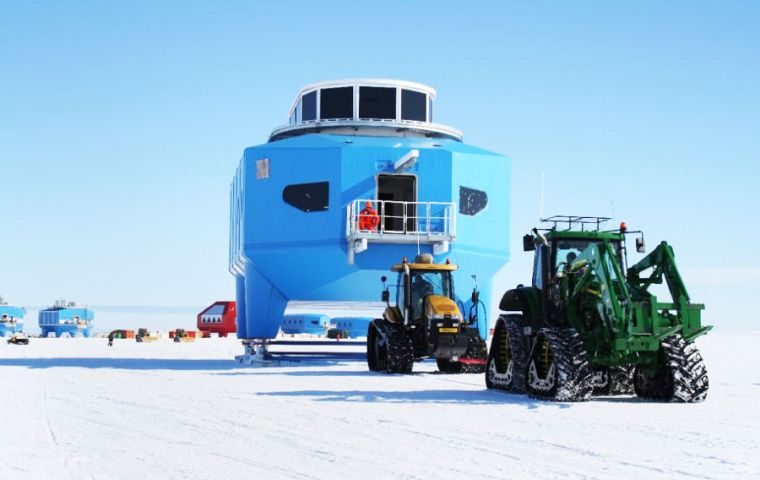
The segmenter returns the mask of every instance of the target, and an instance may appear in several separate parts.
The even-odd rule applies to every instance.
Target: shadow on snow
[[[95,369],[104,368],[130,370],[155,370],[218,371],[241,370],[241,374],[248,372],[254,373],[266,371],[268,367],[317,366],[333,366],[348,361],[356,360],[353,356],[344,354],[329,355],[325,354],[309,354],[305,355],[276,355],[273,362],[259,366],[246,366],[240,365],[233,359],[180,359],[84,357],[32,358],[0,358],[0,367],[6,366],[25,367],[34,369],[55,368],[88,368]],[[311,372],[299,372],[307,375]]]
[[[197,359],[159,359],[137,358],[83,358],[73,357],[71,358],[28,358],[0,359],[0,366],[13,366],[26,367],[34,369],[53,368],[87,368],[96,369],[103,368],[133,370],[231,370],[239,367],[233,360]]]
[[[532,409],[543,407],[548,408],[570,408],[573,404],[548,402],[532,398],[525,395],[513,395],[495,391],[485,390],[462,390],[442,389],[440,390],[391,391],[361,390],[347,390],[343,391],[331,390],[313,390],[270,392],[261,392],[256,395],[263,396],[286,397],[303,397],[322,402],[369,402],[392,403],[432,403],[482,405],[492,404],[505,405],[510,404]]]

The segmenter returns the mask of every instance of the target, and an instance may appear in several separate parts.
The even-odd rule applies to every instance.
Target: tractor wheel
[[[634,387],[637,395],[644,398],[677,402],[696,403],[705,400],[709,386],[709,382],[705,366],[699,351],[694,343],[688,343],[679,335],[674,335],[662,340],[658,364],[654,369],[641,367],[637,367],[634,378]]]
[[[522,315],[503,315],[497,321],[486,366],[486,386],[490,389],[496,389],[519,393],[525,393],[525,372],[527,360],[527,352],[524,346],[523,319]]]
[[[544,328],[539,331],[528,359],[526,378],[526,384],[528,393],[538,398],[560,401],[585,401],[591,397],[593,389],[593,372],[582,340],[579,333],[575,329],[569,328]]]
[[[371,323],[368,331],[367,350],[367,358],[370,371],[379,371],[387,373],[411,373],[414,359],[414,351],[411,339],[404,330],[384,319],[376,319]]]

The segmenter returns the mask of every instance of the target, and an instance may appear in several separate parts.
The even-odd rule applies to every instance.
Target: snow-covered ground
[[[28,347],[0,344],[2,422],[0,426],[0,479],[143,479],[454,478],[760,478],[760,416],[757,409],[760,390],[760,334],[732,335],[713,333],[699,340],[710,374],[711,390],[706,403],[691,405],[650,403],[631,397],[607,397],[580,404],[557,404],[486,390],[481,375],[439,375],[430,361],[415,365],[416,375],[368,374],[364,361],[356,355],[345,358],[312,356],[299,363],[267,368],[238,367],[231,358],[242,351],[236,339],[206,339],[180,345],[165,340],[151,344],[123,340],[108,349],[105,339],[33,339]],[[340,347],[340,351],[363,351],[356,347]]]

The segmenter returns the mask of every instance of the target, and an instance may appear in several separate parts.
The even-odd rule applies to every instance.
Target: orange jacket
[[[372,206],[367,206],[360,212],[359,219],[359,230],[366,230],[375,231],[379,223],[379,217],[377,213]]]

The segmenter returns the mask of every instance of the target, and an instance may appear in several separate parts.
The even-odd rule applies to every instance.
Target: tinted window
[[[307,94],[302,97],[302,121],[316,120],[316,91]]]
[[[402,119],[407,120],[426,121],[426,94],[409,90],[402,90]]]
[[[295,184],[286,186],[283,192],[283,200],[287,203],[303,211],[308,212],[323,211],[328,209],[329,203],[329,182],[315,182],[317,183]]]
[[[353,87],[344,87],[340,88],[321,89],[320,112],[320,119],[338,119],[353,118]]]
[[[486,192],[479,190],[462,186],[460,186],[459,213],[465,215],[474,216],[486,207],[488,200]]]
[[[378,87],[360,87],[360,97],[359,114],[360,118],[389,119],[396,119],[396,89],[392,88]]]
[[[215,305],[211,307],[204,312],[203,311],[203,315],[222,315],[224,312],[225,305],[221,304],[222,305]]]
[[[563,263],[571,262],[580,257],[589,246],[592,243],[596,244],[600,249],[603,248],[603,242],[600,240],[586,239],[563,239],[555,241],[554,246],[554,267],[557,268]],[[619,241],[611,241],[612,248],[618,258],[618,262],[622,265],[622,254]]]

